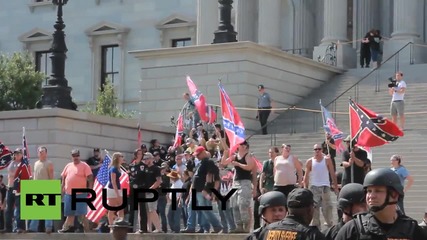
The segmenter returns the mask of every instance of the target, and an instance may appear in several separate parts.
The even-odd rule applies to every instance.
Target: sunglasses
[[[319,151],[323,149],[320,148],[319,148],[312,149],[315,151]]]

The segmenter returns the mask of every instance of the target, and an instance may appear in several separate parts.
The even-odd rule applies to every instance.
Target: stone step
[[[101,240],[114,239],[111,234],[105,233],[72,233],[62,234],[54,233],[48,235],[44,233],[26,233],[22,234],[4,234],[0,235],[0,239],[5,240],[31,240],[43,240],[47,239],[64,240]],[[154,234],[132,234],[134,233],[126,235],[128,240],[138,240],[142,239],[147,240],[201,240],[201,239],[205,240],[209,239],[214,240],[239,240],[243,239],[248,235],[242,234],[185,234],[181,233],[177,234],[164,234],[160,233]]]

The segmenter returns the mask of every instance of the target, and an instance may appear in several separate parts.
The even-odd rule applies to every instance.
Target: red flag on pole
[[[362,147],[374,147],[383,145],[396,140],[400,137],[404,135],[397,125],[385,118],[359,104],[356,103],[350,99],[349,108],[350,128],[350,132],[352,143]]]
[[[200,116],[200,119],[205,122],[209,122],[209,119],[207,113],[207,106],[205,98],[203,94],[198,90],[196,85],[195,84],[188,75],[187,77],[187,83],[189,90],[191,94],[192,101],[193,101]]]
[[[182,111],[179,115],[177,122],[176,129],[176,133],[174,141],[173,148],[176,148],[182,144],[182,134],[184,130],[183,121]]]

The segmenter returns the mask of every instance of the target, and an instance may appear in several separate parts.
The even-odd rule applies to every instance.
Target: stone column
[[[355,49],[354,50],[350,44],[344,44],[342,43],[348,41],[347,36],[347,1],[343,0],[324,0],[324,35],[320,45],[314,49],[313,54],[313,59],[316,60],[325,56],[327,47],[333,42],[341,42],[337,47],[336,55],[337,61],[337,67],[346,68],[353,68],[357,66],[356,63],[357,57]]]
[[[322,45],[327,45],[331,43],[331,42],[335,42],[339,41],[343,42],[347,41],[347,1],[339,0],[324,0],[324,36],[322,40],[321,39]]]
[[[422,43],[418,26],[419,22],[418,17],[420,13],[419,9],[423,7],[423,1],[409,1],[395,0],[393,3],[393,31],[391,35],[392,37],[390,41],[386,41],[384,45],[384,59],[398,51],[406,44],[410,42],[418,44]],[[426,60],[425,53],[427,52],[425,48],[415,45],[410,45],[401,50],[398,56],[400,65],[411,63],[424,63]]]
[[[213,42],[214,37],[214,33],[218,28],[219,20],[218,15],[219,17],[219,7],[218,0],[197,0],[197,45],[210,44]]]
[[[278,48],[281,48],[281,22],[281,0],[259,0],[259,13],[258,36],[258,40],[259,44],[270,46]]]
[[[238,41],[255,41],[255,20],[256,12],[255,14],[257,0],[237,0],[236,5],[237,3],[236,14],[236,32],[238,33],[237,37]]]
[[[356,2],[356,22],[355,28],[357,32],[355,36],[354,35],[354,39],[359,39],[363,38],[368,31],[374,28],[374,29],[378,28],[378,22],[379,22],[377,9],[378,5],[378,1],[365,0],[361,0]],[[360,42],[357,42],[357,48],[361,47],[360,46]],[[382,30],[381,28],[381,32],[383,32]]]
[[[415,39],[420,37],[418,30],[417,24],[418,24],[417,18],[418,6],[418,1],[411,0],[407,1],[401,0],[395,0],[394,2],[393,31],[392,35],[391,35],[393,39]]]
[[[315,45],[314,38],[314,27],[313,29],[315,23],[313,17],[309,12],[313,5],[312,1],[302,0],[293,1],[295,9],[295,21],[293,27],[294,36],[293,43],[294,54],[302,55],[307,57],[311,55],[311,48]]]

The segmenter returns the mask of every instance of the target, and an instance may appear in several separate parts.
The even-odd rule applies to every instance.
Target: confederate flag
[[[383,145],[396,140],[400,137],[404,135],[397,125],[387,119],[368,109],[356,103],[350,99],[349,108],[350,132],[352,143],[362,147],[374,147]]]

